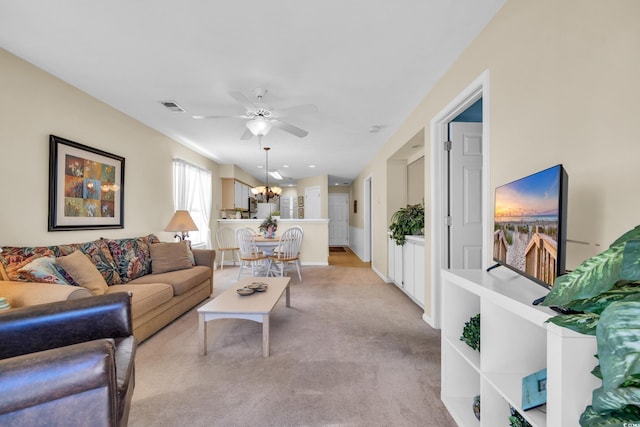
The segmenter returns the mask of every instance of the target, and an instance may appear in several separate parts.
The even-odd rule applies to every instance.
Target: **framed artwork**
[[[50,135],[49,188],[49,202],[48,231],[57,231],[120,228],[124,228],[124,176],[125,158],[52,135]]]
[[[528,410],[542,405],[546,403],[546,392],[547,372],[546,368],[522,378],[522,406],[523,410]]]

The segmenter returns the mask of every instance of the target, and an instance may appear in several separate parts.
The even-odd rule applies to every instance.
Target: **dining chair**
[[[238,274],[238,281],[243,271],[244,270],[250,270],[252,276],[267,274],[268,270],[268,258],[256,245],[254,240],[255,234],[251,228],[241,228],[236,231],[236,239],[238,243],[239,250],[240,266]]]
[[[273,255],[269,256],[270,263],[269,268],[269,273],[275,275],[279,272],[280,277],[284,276],[285,271],[296,269],[298,275],[299,281],[302,281],[301,274],[300,249],[303,237],[303,232],[302,228],[297,226],[288,229],[281,235],[278,248],[274,251]]]
[[[216,232],[216,238],[218,249],[218,253],[222,253],[221,254],[220,270],[224,270],[223,269],[225,257],[225,252],[230,251],[232,260],[234,265],[236,264],[237,260],[237,252],[239,248],[236,242],[236,238],[234,230],[229,227],[220,227]]]

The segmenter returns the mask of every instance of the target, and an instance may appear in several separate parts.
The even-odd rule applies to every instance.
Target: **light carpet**
[[[291,278],[291,308],[287,308],[283,297],[271,314],[270,357],[262,358],[262,325],[251,321],[230,319],[216,320],[209,324],[208,355],[198,355],[198,319],[196,310],[192,310],[140,345],[136,360],[136,384],[130,416],[130,426],[430,426],[456,426],[440,400],[440,334],[422,321],[422,310],[393,285],[384,283],[370,268],[330,267],[303,267],[303,282]],[[225,267],[223,271],[216,271],[214,297],[224,290],[236,279],[238,268]]]

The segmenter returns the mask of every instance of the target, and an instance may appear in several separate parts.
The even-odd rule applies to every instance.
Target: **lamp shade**
[[[271,129],[273,125],[271,122],[266,120],[262,117],[257,117],[252,120],[248,121],[246,124],[247,127],[251,132],[254,136],[266,136]]]
[[[168,225],[165,227],[165,231],[174,232],[178,232],[199,231],[195,223],[187,210],[176,210]]]

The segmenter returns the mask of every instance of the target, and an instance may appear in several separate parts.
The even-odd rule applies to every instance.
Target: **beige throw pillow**
[[[161,273],[178,270],[188,269],[193,267],[192,263],[189,257],[187,242],[183,241],[182,242],[170,243],[155,243],[150,245],[151,263],[152,273],[156,274]]]
[[[107,293],[108,286],[104,278],[97,268],[85,254],[80,251],[75,251],[66,256],[55,258],[58,263],[73,279],[77,283],[81,286],[89,290],[96,295],[101,295]]]

